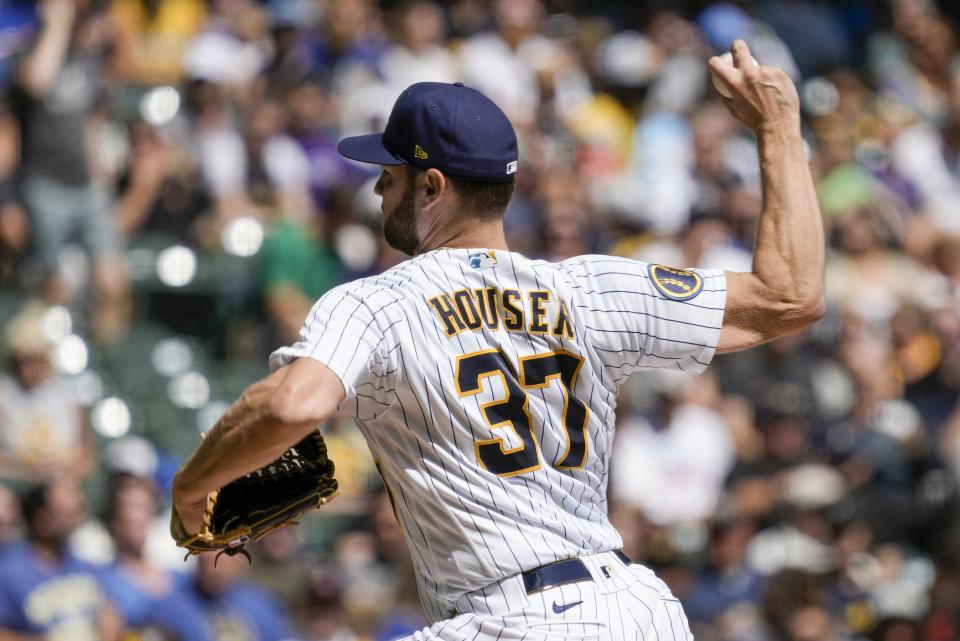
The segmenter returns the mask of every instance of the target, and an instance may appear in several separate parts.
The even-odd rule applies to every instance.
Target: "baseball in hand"
[[[715,74],[711,71],[712,81],[714,86],[719,93],[726,98],[731,98],[732,96],[730,92],[722,80]],[[733,65],[734,63],[732,53],[728,51],[722,54],[720,57],[726,64]],[[754,66],[759,66],[758,61],[751,55],[751,61]]]

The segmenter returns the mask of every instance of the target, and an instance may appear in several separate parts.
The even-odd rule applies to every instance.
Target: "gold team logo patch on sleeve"
[[[666,297],[675,300],[682,301],[692,299],[702,291],[703,281],[699,274],[693,271],[677,269],[657,264],[649,264],[648,269],[649,277],[657,290]]]

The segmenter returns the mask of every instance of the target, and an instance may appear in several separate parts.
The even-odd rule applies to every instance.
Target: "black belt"
[[[582,560],[575,558],[558,561],[521,573],[527,594],[531,594],[542,591],[555,586],[587,580],[592,580],[592,576]],[[627,566],[633,562],[621,551],[617,550],[612,553]]]

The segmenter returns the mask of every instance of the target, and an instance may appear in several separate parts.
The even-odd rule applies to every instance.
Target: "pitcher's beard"
[[[400,201],[391,213],[384,212],[383,231],[385,240],[391,247],[411,256],[415,255],[421,243],[417,235],[416,220],[414,209],[414,190],[412,185],[408,185]]]

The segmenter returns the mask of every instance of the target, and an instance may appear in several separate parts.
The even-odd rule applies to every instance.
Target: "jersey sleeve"
[[[726,296],[725,273],[721,270],[679,269],[617,257],[605,256],[583,256],[561,263],[569,278],[577,316],[597,356],[613,380],[620,382],[631,372],[644,369],[669,368],[699,374],[707,367],[715,352],[722,328]]]
[[[318,300],[309,313],[296,343],[276,350],[269,357],[270,370],[275,370],[299,358],[310,358],[322,363],[339,377],[345,389],[347,399],[354,398],[358,388],[365,383],[372,382],[382,377],[384,357],[383,348],[385,335],[374,307],[370,305],[371,293],[353,284],[346,284],[333,289]]]

